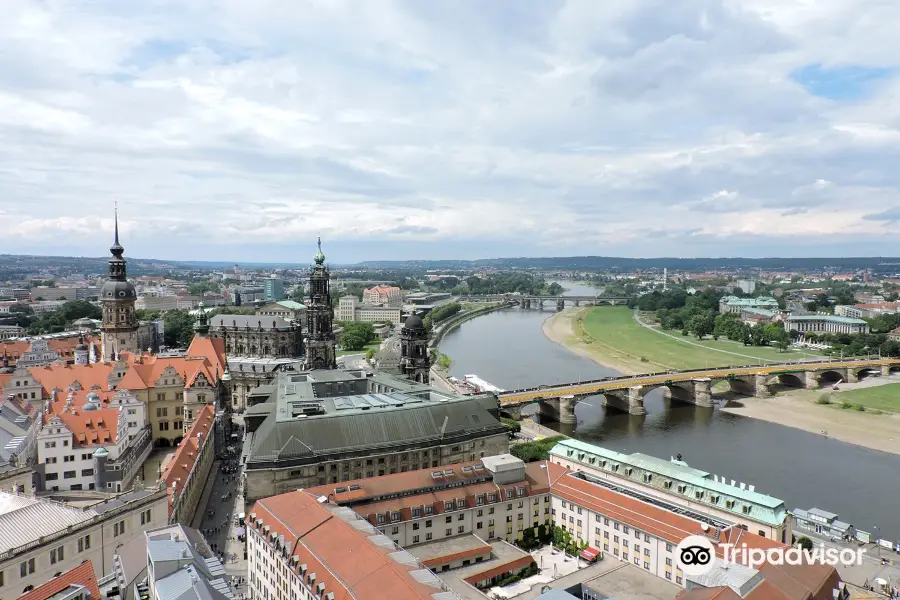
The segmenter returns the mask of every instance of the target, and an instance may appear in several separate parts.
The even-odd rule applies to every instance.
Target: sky
[[[309,262],[319,235],[330,261],[486,258],[516,256],[899,256],[900,244],[900,3],[895,0],[346,0],[7,0],[0,43],[0,253],[102,256],[111,243],[115,202],[126,256],[160,259]]]

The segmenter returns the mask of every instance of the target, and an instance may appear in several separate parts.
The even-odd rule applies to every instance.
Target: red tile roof
[[[394,547],[380,548],[367,538],[373,533],[360,530],[332,513],[327,507],[318,503],[312,494],[303,490],[260,500],[252,507],[250,527],[257,527],[257,522],[252,516],[263,521],[259,533],[266,536],[265,527],[269,527],[268,534],[284,535],[288,556],[299,556],[294,568],[307,563],[309,573],[316,573],[316,582],[325,583],[325,593],[333,592],[335,600],[390,598],[394,600],[430,600],[431,595],[442,590],[418,582],[409,572],[420,567],[405,565],[392,559],[388,554],[395,551]]]
[[[86,365],[60,365],[56,364],[43,367],[34,367],[28,370],[43,389],[45,398],[49,398],[51,391],[56,388],[66,391],[73,382],[77,381],[85,391],[97,386],[99,392],[108,390],[109,384],[108,379],[115,366],[111,363],[95,363]]]
[[[172,455],[162,475],[169,495],[169,508],[170,514],[174,505],[176,492],[180,493],[184,488],[184,483],[197,460],[202,442],[211,434],[215,416],[215,407],[211,405],[205,405],[197,412],[193,423],[176,450]]]
[[[225,370],[226,362],[225,340],[221,338],[213,338],[197,335],[193,338],[185,356],[194,357],[205,357],[209,362],[211,373],[217,377],[221,377]]]
[[[100,594],[96,576],[91,561],[87,560],[44,584],[18,597],[18,600],[45,600],[62,591],[71,585],[81,585],[86,587],[90,593],[91,600],[100,600]]]
[[[145,354],[135,359],[131,367],[119,383],[119,387],[132,390],[150,389],[156,386],[166,369],[172,366],[180,380],[186,378],[185,387],[191,386],[198,376],[202,373],[210,383],[215,383],[214,371],[210,370],[211,364],[207,358],[202,356],[188,357],[160,357]]]

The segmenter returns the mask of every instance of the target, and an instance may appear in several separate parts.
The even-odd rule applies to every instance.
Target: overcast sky
[[[354,0],[6,0],[0,34],[0,253],[103,255],[111,242],[113,203],[118,200],[123,243],[129,256],[177,259],[308,262],[320,233],[329,260],[586,255],[651,256],[900,256],[900,3],[896,0],[584,0]]]

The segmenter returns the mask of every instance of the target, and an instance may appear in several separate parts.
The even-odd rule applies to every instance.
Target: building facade
[[[785,330],[790,331],[795,330],[802,333],[840,333],[853,334],[868,333],[869,329],[867,321],[856,318],[819,314],[813,315],[789,315],[784,322]]]
[[[287,321],[292,321],[298,323],[304,323],[306,307],[304,304],[291,300],[281,300],[276,302],[271,302],[257,309],[255,314],[263,316],[274,316],[279,317]]]
[[[101,360],[105,362],[113,360],[122,351],[134,352],[138,350],[137,330],[139,326],[135,314],[135,302],[137,297],[134,285],[127,280],[126,262],[123,257],[124,249],[119,242],[117,218],[116,214],[114,243],[110,249],[112,256],[109,260],[109,275],[100,292],[103,313],[101,327],[101,341],[102,351]]]
[[[281,317],[274,316],[236,315],[219,314],[210,319],[210,337],[224,340],[227,355],[266,358],[288,358],[301,356],[303,352],[303,340],[300,324],[288,321]]]
[[[486,541],[502,539],[511,543],[522,539],[523,531],[551,522],[550,483],[545,466],[538,462],[525,463],[507,453],[474,461],[421,470],[310,488],[308,492],[316,497],[327,497],[329,502],[352,509],[395,543],[404,548],[464,535],[474,534]]]
[[[314,257],[314,265],[310,273],[308,293],[309,299],[306,314],[306,355],[305,366],[309,369],[336,369],[336,345],[333,327],[334,312],[330,290],[330,274],[325,263],[325,256],[321,249],[321,242],[319,238],[317,252]]]
[[[91,562],[95,572],[100,578],[112,572],[114,552],[118,546],[143,533],[143,529],[164,526],[167,520],[165,491],[153,489],[137,489],[116,495],[99,497],[93,501],[80,502],[78,506],[34,497],[0,492],[0,561],[0,568],[5,584],[4,590],[9,589],[13,597],[28,592],[52,579],[54,575],[71,569],[87,561]]]
[[[463,462],[508,452],[508,432],[498,419],[499,411],[496,399],[492,394],[462,396],[433,389],[427,385],[380,373],[368,375],[365,371],[322,370],[306,372],[279,371],[272,385],[260,388],[252,395],[244,417],[251,440],[244,473],[247,498],[253,500],[301,488]]]

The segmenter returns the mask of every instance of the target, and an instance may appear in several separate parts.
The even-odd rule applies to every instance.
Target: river
[[[900,456],[874,451],[777,424],[691,405],[667,404],[658,389],[645,396],[646,416],[634,416],[603,408],[597,398],[589,398],[576,406],[577,425],[545,424],[575,438],[622,452],[639,452],[664,458],[680,453],[691,466],[754,486],[756,490],[785,500],[787,510],[816,507],[840,514],[839,518],[861,529],[900,542]],[[617,374],[548,340],[541,330],[542,322],[556,311],[548,304],[542,311],[511,308],[472,319],[444,337],[440,351],[453,358],[452,375],[475,374],[505,389],[509,389],[603,377]],[[595,289],[560,281],[570,296],[595,294]]]

